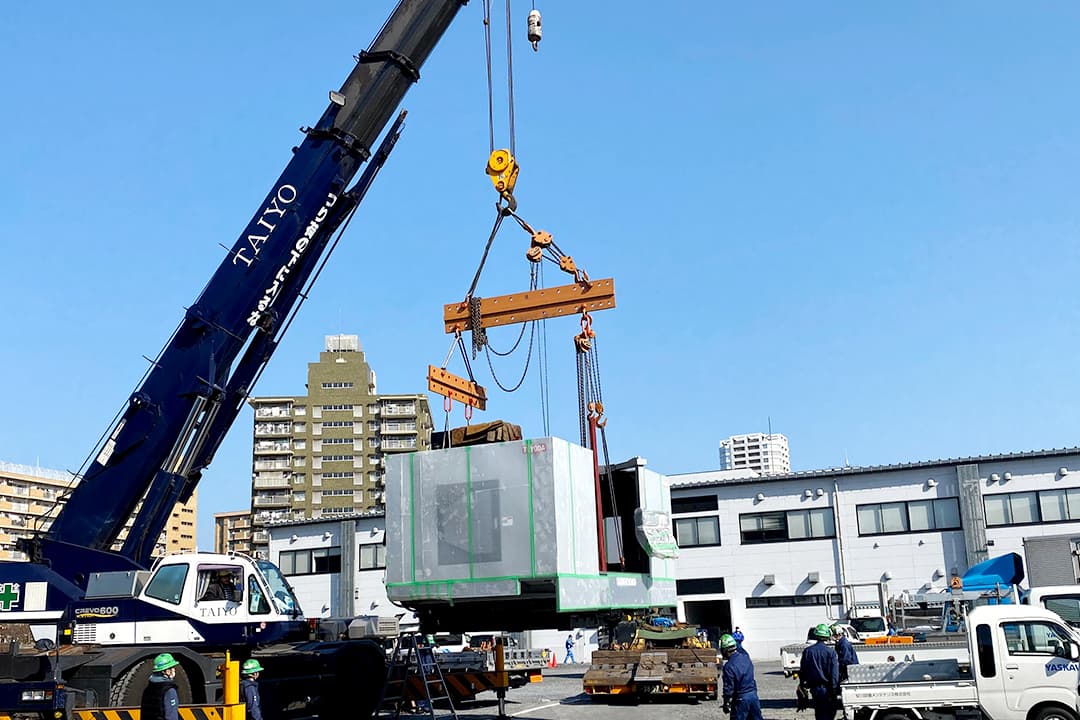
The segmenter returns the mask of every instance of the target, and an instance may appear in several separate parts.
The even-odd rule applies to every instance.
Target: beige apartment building
[[[246,554],[250,554],[252,550],[251,544],[252,538],[252,518],[250,510],[241,510],[214,514],[214,552],[219,553],[236,552]]]
[[[15,551],[16,539],[33,534],[38,529],[48,529],[65,492],[76,484],[68,472],[4,462],[0,462],[0,560],[26,560],[25,554]],[[177,504],[155,547],[154,557],[181,552],[194,552],[196,548],[195,532],[197,493],[185,504]],[[127,533],[126,527],[113,548],[117,550]]]
[[[384,459],[385,454],[430,449],[432,420],[426,394],[378,394],[375,375],[369,366],[356,335],[326,336],[325,348],[317,362],[309,363],[306,396],[252,398],[249,402],[254,407],[252,509],[252,551],[256,557],[266,557],[270,539],[265,525],[277,521],[332,517],[383,509]]]

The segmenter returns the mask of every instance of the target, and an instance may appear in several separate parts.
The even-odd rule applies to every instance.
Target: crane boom
[[[33,560],[44,561],[78,585],[84,584],[74,568],[88,567],[71,554],[79,548],[98,557],[116,542],[128,518],[136,516],[120,556],[143,568],[175,502],[189,497],[251,389],[249,384],[276,348],[283,322],[317,264],[331,232],[352,209],[367,185],[350,195],[349,185],[411,85],[419,79],[419,69],[464,3],[460,0],[401,0],[369,48],[358,55],[357,63],[314,127],[304,129],[305,138],[284,170],[152,366],[47,533],[28,540],[23,547]]]

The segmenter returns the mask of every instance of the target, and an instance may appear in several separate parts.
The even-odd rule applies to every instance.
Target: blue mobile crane
[[[226,649],[241,657],[254,654],[267,669],[262,682],[264,714],[271,718],[344,706],[346,688],[352,713],[364,716],[354,698],[378,699],[384,653],[374,643],[358,641],[315,642],[287,584],[273,563],[237,555],[174,555],[153,564],[152,550],[176,502],[188,500],[276,347],[344,222],[348,221],[398,138],[404,113],[399,114],[380,144],[376,144],[423,65],[465,0],[401,0],[312,128],[301,128],[305,136],[287,166],[127,402],[48,530],[19,542],[30,562],[0,564],[0,621],[35,625],[35,651],[13,650],[0,658],[0,715],[32,714],[60,718],[78,706],[137,705],[155,654],[167,648],[178,657],[181,702],[215,702],[221,690],[214,673]],[[204,591],[210,580],[224,574],[238,580],[229,599],[209,599]],[[113,550],[131,518],[133,522],[118,552]]]

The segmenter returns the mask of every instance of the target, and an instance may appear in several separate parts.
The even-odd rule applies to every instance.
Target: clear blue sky
[[[616,277],[619,308],[596,315],[613,460],[642,455],[660,473],[715,469],[720,437],[772,428],[789,436],[795,469],[894,462],[1076,445],[1079,416],[1077,275],[1080,270],[1079,7],[1069,3],[861,3],[545,2],[545,41],[536,55],[522,41],[527,3],[515,5],[519,210],[597,277]],[[5,66],[0,231],[6,309],[0,317],[0,369],[8,411],[0,416],[0,460],[77,469],[168,336],[288,160],[300,126],[313,123],[394,4],[389,0],[304,4],[264,1],[226,3],[17,4],[6,10],[0,65]],[[464,296],[492,221],[493,192],[483,170],[488,148],[480,1],[467,5],[404,102],[411,114],[405,135],[256,390],[256,395],[298,393],[327,333],[359,334],[383,392],[420,392],[428,363],[440,365],[450,344],[441,327],[441,305]],[[200,542],[207,547],[212,512],[245,507],[249,497],[251,413],[244,410],[200,486]],[[553,434],[573,440],[577,434],[572,321],[548,323]],[[477,292],[492,295],[526,288],[525,235],[504,232]],[[506,418],[542,434],[537,374],[515,395],[501,395],[478,359],[492,409],[476,419]],[[499,365],[507,378],[520,370],[520,359]],[[491,334],[498,347],[511,341],[505,331]],[[565,282],[549,269],[547,284]]]

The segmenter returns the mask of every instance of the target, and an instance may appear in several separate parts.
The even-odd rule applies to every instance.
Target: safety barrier
[[[206,705],[182,705],[178,707],[179,720],[246,720],[246,706],[240,699],[239,686],[240,682],[239,661],[232,660],[227,652],[225,661],[220,667],[224,698],[222,704]],[[140,708],[77,708],[72,711],[72,720],[140,720]]]

